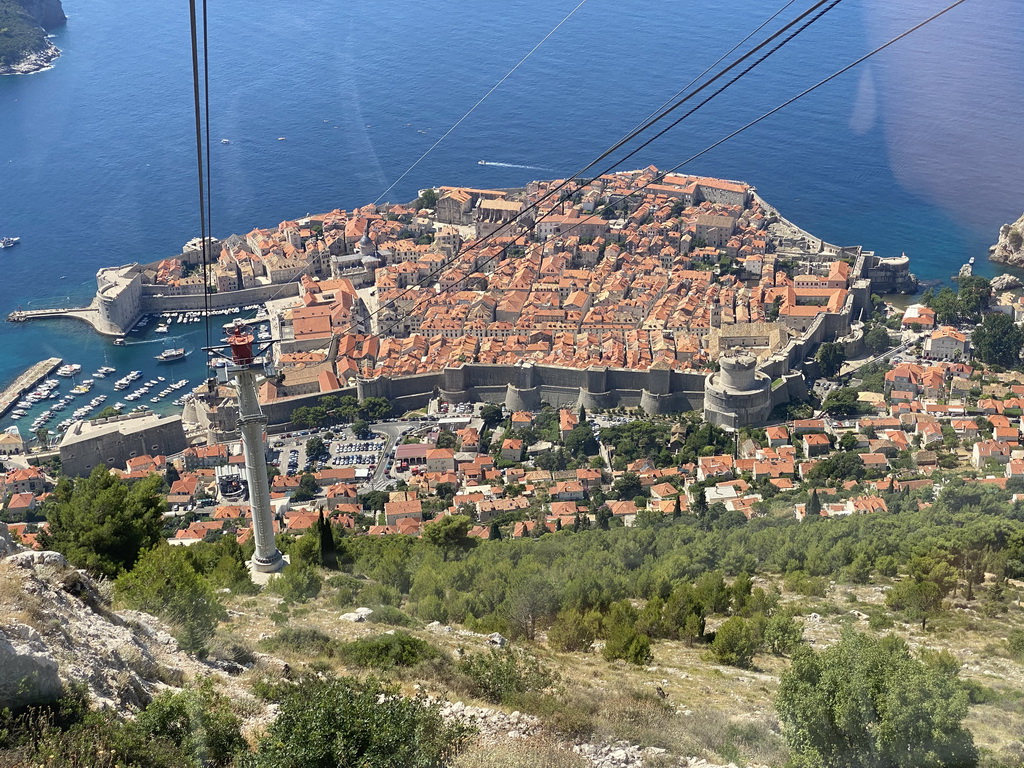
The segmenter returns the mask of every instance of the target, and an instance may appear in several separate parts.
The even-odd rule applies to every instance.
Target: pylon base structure
[[[239,411],[238,423],[242,438],[246,477],[248,483],[255,551],[250,564],[252,571],[259,573],[273,573],[280,570],[286,565],[286,561],[276,546],[267,472],[265,437],[267,419],[259,405],[256,383],[257,373],[266,373],[266,364],[260,356],[270,347],[269,343],[258,351],[254,350],[254,335],[251,328],[239,320],[224,327],[227,331],[226,346],[209,348],[213,352],[228,360],[228,364],[219,370],[223,383],[233,379],[238,397]],[[223,354],[223,350],[229,350],[230,356]]]

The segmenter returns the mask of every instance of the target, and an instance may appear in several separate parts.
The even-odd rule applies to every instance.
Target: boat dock
[[[30,389],[53,371],[62,363],[62,359],[54,357],[38,362],[27,369],[9,386],[0,393],[0,416],[6,413],[19,399],[24,392]]]

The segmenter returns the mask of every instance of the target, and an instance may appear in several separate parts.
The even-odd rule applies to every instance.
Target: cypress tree
[[[821,512],[821,503],[816,489],[814,489],[805,509],[806,516],[820,516]]]
[[[501,539],[501,534],[500,529],[496,521],[492,521],[489,530],[488,539],[493,541]]]
[[[673,519],[679,519],[681,516],[681,502],[678,494],[675,499],[675,502],[673,510]]]
[[[334,568],[337,564],[336,545],[331,527],[329,521],[325,520],[323,510],[320,508],[317,525],[320,542],[321,559],[326,568]]]

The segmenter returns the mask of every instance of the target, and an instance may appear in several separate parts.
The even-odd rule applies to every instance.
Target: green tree
[[[719,627],[711,644],[711,652],[715,660],[721,663],[742,668],[747,668],[751,666],[755,654],[760,646],[760,640],[752,622],[737,616],[728,619]]]
[[[435,445],[435,448],[442,449],[454,449],[457,443],[457,439],[453,433],[446,431],[441,431],[438,435]]]
[[[493,429],[499,425],[504,419],[501,406],[491,403],[486,403],[481,410],[481,417],[484,422],[485,427],[489,429]]]
[[[283,572],[271,579],[268,585],[269,591],[278,594],[287,602],[302,603],[317,596],[321,590],[323,581],[320,573],[314,565],[302,563],[285,566]]]
[[[307,440],[305,446],[307,461],[312,462],[323,462],[330,459],[330,451],[324,440],[318,436],[314,436]]]
[[[988,309],[992,293],[989,280],[980,276],[971,275],[958,280],[957,299],[960,318],[974,320],[983,312]]]
[[[258,745],[251,764],[254,768],[280,768],[286,766],[309,768],[389,768],[400,765],[410,768],[433,768],[446,764],[469,736],[469,727],[444,721],[436,704],[428,703],[424,697],[409,698],[402,695],[397,686],[372,679],[361,681],[350,678],[326,678],[308,675],[295,685],[279,686],[280,712]]]
[[[878,325],[874,325],[865,335],[864,340],[865,346],[871,354],[876,355],[883,353],[891,346],[891,343],[888,331],[884,326]]]
[[[977,356],[983,362],[1009,368],[1019,365],[1021,351],[1024,346],[1024,330],[1014,323],[1010,316],[1000,313],[986,314],[980,327],[976,328],[972,335],[972,345]]]
[[[571,430],[564,440],[564,445],[566,450],[572,457],[577,458],[584,456],[592,456],[597,454],[599,450],[599,445],[591,429],[585,422],[581,422]]]
[[[48,529],[39,534],[42,547],[62,552],[72,565],[111,578],[133,567],[143,550],[150,548],[160,540],[163,513],[167,507],[160,493],[163,478],[154,475],[131,485],[112,475],[102,464],[96,466],[88,477],[75,480],[63,478],[44,505],[43,511],[49,523]]]
[[[143,554],[131,571],[120,576],[115,584],[115,597],[128,608],[152,613],[165,620],[174,628],[180,645],[189,653],[201,653],[219,621],[226,618],[226,614],[206,579],[197,572],[187,549],[161,543]]]
[[[438,194],[433,188],[423,190],[419,197],[415,200],[415,207],[418,209],[425,208],[432,209],[436,207],[438,200]]]
[[[837,418],[846,418],[862,413],[865,407],[859,400],[857,390],[846,387],[842,387],[829,392],[821,406],[825,412]]]
[[[303,502],[313,500],[321,489],[314,476],[309,473],[304,473],[300,478],[298,487],[292,496],[292,500],[296,502]]]
[[[626,472],[617,479],[613,484],[611,491],[613,496],[620,500],[631,500],[639,495],[644,495],[644,489],[640,479],[636,473]]]
[[[370,429],[369,423],[363,419],[359,419],[353,423],[351,428],[353,433],[358,440],[369,440],[373,438],[373,433]]]
[[[820,516],[822,507],[821,504],[817,489],[813,489],[805,509],[805,514],[808,516]]]
[[[502,612],[512,637],[524,637],[532,642],[536,637],[537,630],[548,623],[558,609],[559,601],[553,585],[547,577],[537,573],[516,578],[510,584]]]
[[[941,608],[942,600],[941,588],[931,581],[908,579],[897,584],[886,593],[886,605],[892,609],[903,612],[910,621],[920,621],[922,630],[926,629],[928,619],[937,614]]]
[[[431,522],[424,526],[423,533],[423,540],[441,552],[443,560],[447,562],[452,553],[465,548],[469,542],[468,533],[472,525],[472,521],[468,516],[460,515],[447,515],[439,519]]]
[[[839,373],[842,366],[846,359],[845,351],[842,344],[834,342],[825,342],[818,347],[815,357],[818,363],[822,376],[829,379]]]
[[[337,568],[337,549],[333,531],[329,521],[324,518],[322,508],[319,512],[318,519],[315,530],[319,538],[321,561],[328,568]]]
[[[364,418],[370,421],[377,421],[388,418],[392,412],[392,404],[387,398],[379,397],[368,397],[363,400],[359,407],[359,414]]]
[[[878,640],[848,631],[839,643],[819,653],[805,646],[796,651],[791,668],[783,673],[775,705],[791,750],[791,764],[796,768],[922,768],[967,768],[977,765],[978,756],[970,733],[962,725],[968,711],[968,695],[957,677],[957,666],[946,657],[926,657],[923,661],[914,658],[905,642],[893,636]]]
[[[845,432],[839,440],[838,447],[842,450],[848,452],[856,450],[859,444],[859,440],[854,432]]]

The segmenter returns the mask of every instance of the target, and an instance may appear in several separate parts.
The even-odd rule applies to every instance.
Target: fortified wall
[[[143,282],[143,274],[147,266],[135,263],[118,267],[100,269],[97,274],[97,288],[96,303],[101,321],[107,328],[102,331],[117,335],[125,334],[144,314],[159,314],[163,312],[198,311],[205,309],[207,302],[202,293],[167,295],[168,286]],[[261,286],[220,293],[209,293],[208,302],[212,310],[227,309],[297,296],[300,285],[295,280],[285,283]]]
[[[703,409],[708,421],[731,428],[764,422],[775,406],[807,397],[805,372],[814,364],[812,356],[820,342],[836,340],[850,333],[851,315],[857,300],[852,291],[841,313],[821,313],[801,337],[789,340],[786,346],[760,361],[745,350],[723,350],[720,373],[670,370],[669,366],[656,364],[646,371],[601,367],[581,369],[526,363],[503,365],[468,363],[434,372],[394,378],[384,377],[358,380],[356,385],[325,393],[320,392],[275,400],[262,405],[271,425],[287,423],[296,407],[315,405],[322,395],[386,398],[397,413],[424,408],[431,398],[439,396],[453,403],[477,401],[502,403],[512,410],[538,410],[542,403],[575,409],[582,406],[592,411],[622,407],[639,408],[652,415]]]
[[[98,464],[102,463],[109,467],[124,467],[128,459],[143,455],[168,455],[182,451],[187,445],[181,417],[147,414],[128,414],[111,418],[75,422],[63,436],[59,447],[62,473],[71,476],[86,476]]]

